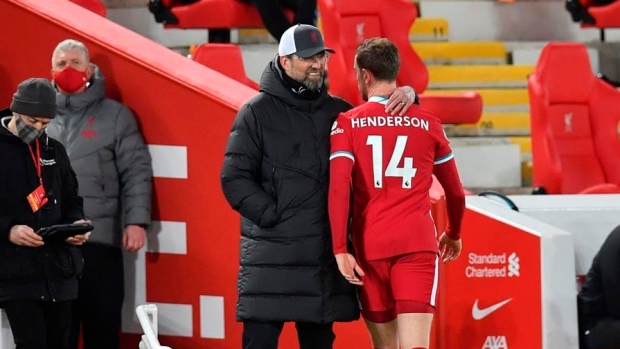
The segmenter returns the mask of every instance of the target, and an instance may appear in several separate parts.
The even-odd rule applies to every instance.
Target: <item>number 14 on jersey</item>
[[[412,181],[415,176],[417,169],[413,167],[413,157],[402,157],[406,146],[408,136],[404,135],[397,136],[397,140],[391,155],[387,168],[383,172],[383,137],[379,135],[368,135],[366,144],[372,147],[373,176],[374,188],[383,188],[383,181],[384,177],[402,177],[402,188],[407,189],[411,189]],[[397,166],[403,158],[403,168]]]

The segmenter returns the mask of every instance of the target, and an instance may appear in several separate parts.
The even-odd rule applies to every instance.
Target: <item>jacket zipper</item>
[[[271,182],[272,186],[272,191],[275,198],[277,198],[276,181],[277,173],[275,165],[272,170],[272,178]]]

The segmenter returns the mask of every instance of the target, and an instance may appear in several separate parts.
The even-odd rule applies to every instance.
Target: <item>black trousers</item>
[[[620,349],[620,320],[612,319],[601,319],[594,326],[590,328],[589,332],[586,336],[586,341],[588,345],[587,349]]]
[[[242,343],[243,349],[277,349],[279,337],[283,328],[284,322],[255,322],[249,321],[243,323],[243,330]],[[332,329],[333,323],[325,324],[321,324],[302,322],[296,322],[296,330],[297,330],[300,349],[332,349],[335,335]]]
[[[84,262],[84,269],[79,284],[78,298],[74,304],[73,318],[70,337],[70,348],[77,349],[78,345],[81,326],[84,349],[119,349],[119,336],[121,328],[122,308],[124,297],[124,275],[122,249],[95,243],[88,243],[80,246]]]
[[[15,300],[2,303],[6,313],[14,338],[16,349],[69,349],[68,344],[72,301],[58,302],[48,302],[33,300]]]
[[[282,35],[288,28],[297,23],[315,25],[316,20],[317,0],[245,0],[245,2],[251,1],[257,9],[266,28],[275,39],[279,42]],[[290,9],[295,13],[293,22],[291,23],[286,16],[284,10],[285,8]]]

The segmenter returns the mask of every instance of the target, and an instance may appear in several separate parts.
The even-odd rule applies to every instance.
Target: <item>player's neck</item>
[[[371,97],[375,96],[388,98],[396,89],[396,84],[397,83],[393,82],[378,81],[368,87],[368,96]]]

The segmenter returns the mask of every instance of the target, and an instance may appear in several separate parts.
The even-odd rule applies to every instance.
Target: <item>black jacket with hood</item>
[[[581,290],[578,295],[578,302],[580,333],[583,336],[587,331],[591,331],[596,326],[599,321],[604,320],[615,322],[616,326],[620,325],[620,226],[617,226],[608,236],[593,260],[591,267],[588,272],[584,283]]]
[[[36,231],[40,228],[52,225],[70,223],[84,218],[82,200],[78,195],[78,187],[76,177],[72,170],[64,147],[58,142],[44,135],[39,138],[42,163],[42,178],[49,202],[34,214],[25,197],[39,186],[39,182],[34,162],[27,145],[6,128],[10,119],[10,110],[2,110],[0,114],[0,156],[2,162],[0,169],[0,302],[19,299],[28,299],[57,302],[71,300],[77,298],[78,286],[77,279],[83,268],[83,261],[79,250],[74,246],[63,241],[46,241],[43,246],[34,248],[15,245],[9,239],[9,232],[13,225],[27,225]],[[36,155],[36,149],[33,142],[32,148]]]
[[[285,86],[276,58],[265,70],[260,80],[261,92],[238,111],[227,144],[221,178],[224,193],[231,206],[241,214],[240,268],[238,278],[237,321],[298,321],[320,323],[356,320],[360,314],[353,286],[346,282],[339,272],[333,254],[327,206],[330,128],[338,114],[352,107],[343,100],[330,95],[324,90],[314,101],[301,98]]]

